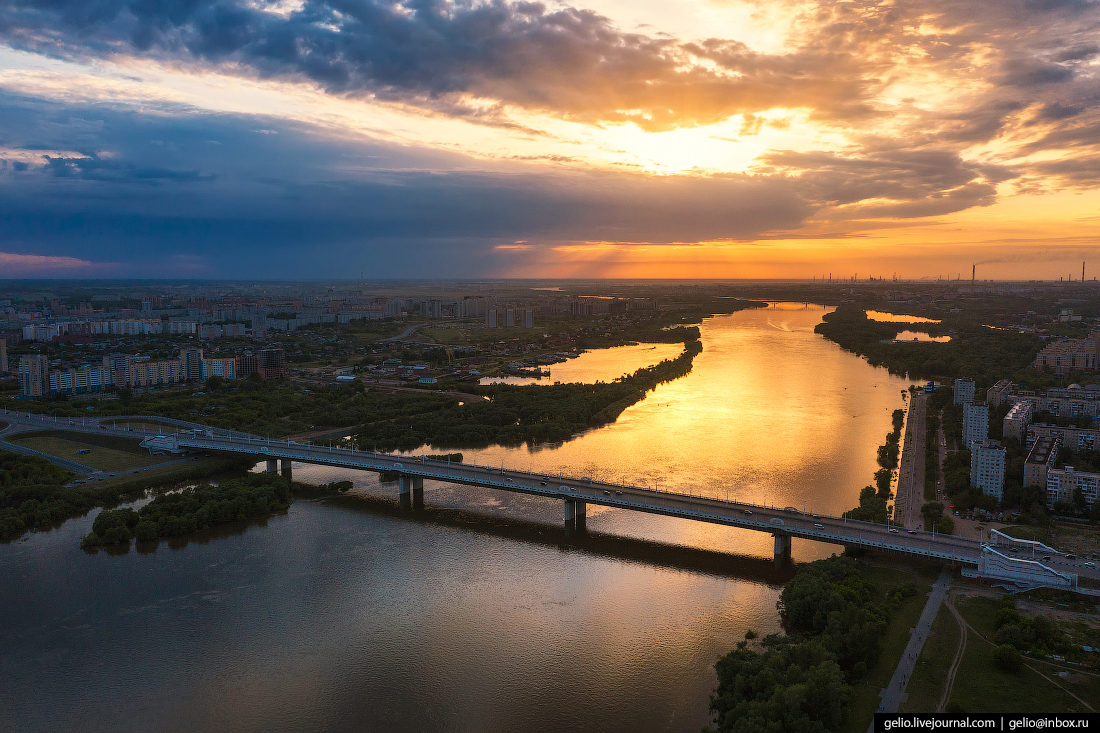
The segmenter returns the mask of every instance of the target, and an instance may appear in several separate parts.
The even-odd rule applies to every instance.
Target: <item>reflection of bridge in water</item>
[[[3,432],[50,429],[136,437],[134,432],[111,421],[158,422],[179,431],[150,436],[148,430],[137,431],[147,437],[140,443],[151,451],[171,453],[198,451],[244,456],[267,462],[267,470],[290,477],[292,462],[331,466],[398,476],[398,495],[403,506],[423,506],[424,479],[455,484],[536,495],[563,502],[565,530],[584,529],[588,504],[645,512],[769,533],[773,536],[775,557],[789,559],[793,537],[852,547],[879,550],[963,565],[964,574],[1004,579],[1033,586],[1046,585],[1065,587],[1076,585],[1077,574],[1100,580],[1100,573],[1079,561],[1034,559],[1005,554],[974,539],[932,533],[774,507],[655,490],[637,486],[607,483],[586,478],[558,476],[342,448],[266,439],[239,432],[219,430],[184,421],[145,417],[61,420],[4,411],[0,418],[12,425]],[[1052,563],[1064,566],[1061,571],[1051,567]]]

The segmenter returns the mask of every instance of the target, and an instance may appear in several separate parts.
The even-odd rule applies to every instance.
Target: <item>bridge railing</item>
[[[422,458],[417,462],[417,457],[370,451],[331,445],[323,446],[293,441],[234,435],[209,429],[193,436],[177,436],[199,448],[219,449],[224,447],[224,441],[246,448],[261,458],[264,454],[261,448],[276,449],[288,453],[294,452],[304,459],[311,457],[332,461],[340,457],[350,463],[373,459],[379,462],[378,468],[392,469],[392,463],[402,463],[400,471],[407,474],[440,479],[468,479],[467,473],[475,471],[484,476],[478,483],[494,483],[487,478],[502,471],[499,467],[472,463],[450,464],[444,461],[432,461]],[[656,497],[679,499],[694,505],[703,504],[727,507],[741,507],[780,511],[780,508],[674,491],[661,491],[624,483],[618,484],[558,473],[513,470],[509,473],[548,478],[562,484],[587,487],[597,490],[616,487],[653,493]],[[885,525],[822,514],[818,518],[842,523],[858,534],[861,530],[882,532]],[[953,536],[950,540],[976,553],[981,546],[977,541]],[[936,540],[935,534],[922,533],[920,538],[911,541]],[[608,503],[626,506],[630,501],[622,498],[614,498]],[[501,488],[517,488],[504,481],[499,481]],[[545,493],[557,495],[556,487],[549,487]],[[797,516],[811,522],[807,513],[800,512]],[[738,523],[752,524],[753,520],[745,519]],[[822,532],[814,532],[811,536],[822,537]],[[770,530],[779,529],[769,524]],[[789,525],[785,531],[795,529]],[[758,522],[763,527],[766,523]]]

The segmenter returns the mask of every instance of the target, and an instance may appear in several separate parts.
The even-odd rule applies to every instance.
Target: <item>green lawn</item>
[[[1007,673],[997,668],[993,663],[994,646],[970,634],[965,654],[956,677],[952,698],[966,713],[1067,713],[1084,711],[1083,707],[1068,694],[1026,667],[1018,674]],[[969,624],[988,638],[994,631],[993,615],[999,606],[998,600],[989,598],[967,598],[956,605]]]
[[[162,463],[173,458],[162,456],[151,456],[146,452],[137,447],[137,442],[133,440],[133,448],[127,449],[126,444],[105,446],[93,439],[101,436],[84,436],[76,432],[65,437],[39,434],[17,435],[10,437],[11,442],[61,458],[70,460],[105,471],[113,472],[130,471]],[[82,454],[82,450],[89,451]]]
[[[910,639],[910,629],[915,626],[925,605],[938,568],[930,578],[925,568],[918,574],[901,573],[895,568],[869,567],[867,577],[885,593],[887,588],[912,582],[920,588],[917,595],[907,600],[892,617],[883,639],[883,650],[876,664],[858,684],[853,685],[851,708],[847,728],[850,733],[865,733],[880,702],[879,691],[888,684]]]
[[[954,617],[946,606],[941,606],[906,689],[908,697],[901,707],[901,712],[926,713],[935,712],[941,698],[946,675],[954,659],[960,639],[960,629]]]

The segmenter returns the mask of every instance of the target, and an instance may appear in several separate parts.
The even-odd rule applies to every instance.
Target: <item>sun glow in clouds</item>
[[[762,3],[731,0],[589,0],[583,4],[452,3],[412,7],[368,1],[339,11],[317,0],[237,0],[233,34],[195,7],[169,17],[157,7],[107,0],[97,24],[27,0],[13,0],[4,11],[0,53],[0,93],[51,111],[0,149],[0,193],[11,203],[37,184],[36,205],[59,201],[106,215],[135,207],[150,216],[224,216],[242,208],[232,197],[266,190],[281,197],[267,212],[313,222],[295,229],[298,245],[327,246],[321,234],[332,221],[365,216],[347,229],[366,259],[378,231],[395,241],[476,243],[487,274],[614,274],[618,276],[810,277],[835,269],[877,275],[934,276],[958,272],[967,261],[998,260],[1005,276],[1034,274],[1025,259],[1057,272],[1100,240],[1100,109],[1090,91],[1100,79],[1093,35],[1100,13],[1097,5],[1035,7],[1012,0],[984,5],[926,0]],[[273,144],[227,148],[190,165],[182,141],[161,140],[139,150],[97,123],[97,110],[113,110],[151,121],[241,121]],[[353,192],[369,182],[372,196],[400,192],[383,214],[362,214]],[[333,159],[298,159],[294,141],[303,137],[347,151]],[[132,42],[132,19],[164,32],[139,47]],[[277,159],[288,156],[276,179],[252,162]],[[388,212],[400,203],[410,212],[398,224]]]

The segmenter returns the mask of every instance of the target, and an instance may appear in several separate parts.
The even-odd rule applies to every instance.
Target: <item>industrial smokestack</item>
[[[976,264],[972,265],[972,282],[974,282],[976,277]]]
[[[1083,261],[1082,264],[1082,274],[1081,278],[1082,284],[1085,280],[1085,261]]]

